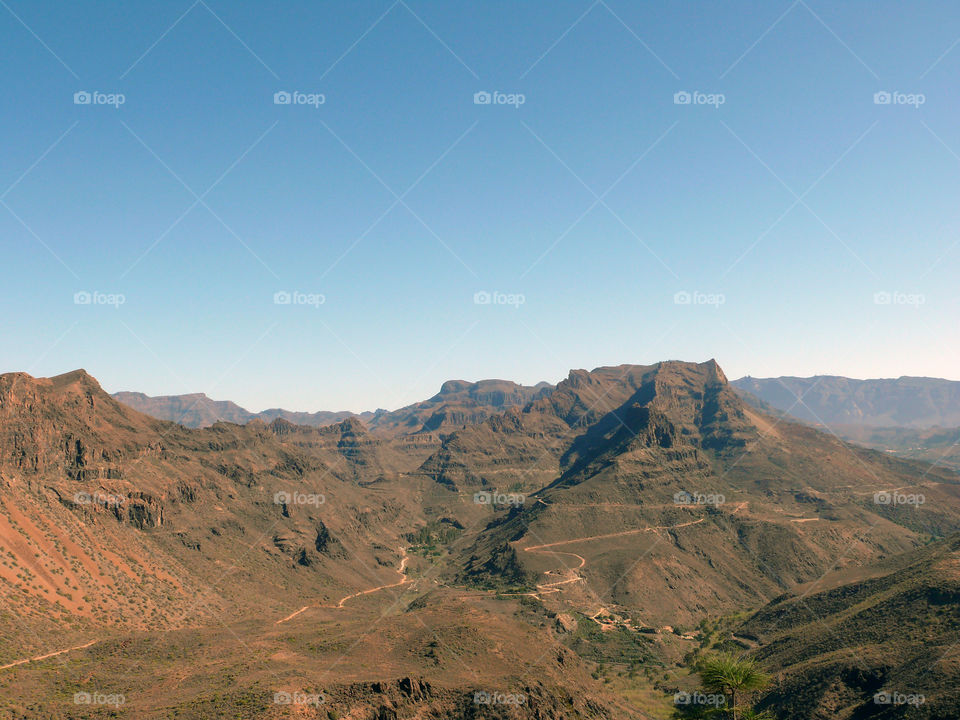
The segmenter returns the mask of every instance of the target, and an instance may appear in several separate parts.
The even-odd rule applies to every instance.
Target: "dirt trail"
[[[558,555],[565,555],[577,558],[580,563],[574,568],[565,568],[571,576],[557,582],[543,583],[536,585],[537,590],[532,592],[512,593],[497,593],[502,596],[518,596],[537,597],[544,594],[560,592],[559,586],[577,582],[583,579],[579,572],[586,564],[586,560],[583,556],[571,552],[547,550],[547,548],[570,544],[624,536],[659,530],[665,530],[681,528],[701,523],[705,518],[673,525],[661,526],[651,526],[613,533],[583,537],[526,547],[522,551]],[[489,593],[475,593],[457,596],[462,598],[479,597],[487,597]],[[547,571],[543,574],[549,574],[557,571]]]
[[[280,620],[276,621],[275,625],[276,624],[281,624],[286,622],[292,619],[298,615],[309,609],[312,606],[304,606],[298,610],[292,613],[286,617]]]
[[[526,547],[524,551],[531,552],[538,551],[544,548],[562,545],[616,537],[658,530],[665,530],[681,528],[701,523],[706,518],[699,518],[699,519],[674,525],[656,526],[651,526],[614,533],[590,536]]]
[[[397,571],[401,576],[401,580],[395,583],[382,585],[363,591],[351,594],[341,599],[335,607],[341,609],[348,600],[385,589],[400,586],[410,582],[405,573],[405,569],[408,561],[408,557],[405,550],[400,565]]]
[[[4,665],[0,666],[0,670],[2,670],[32,662],[39,661],[77,650],[89,647],[99,641],[91,640],[88,643],[57,651],[20,660]]]
[[[579,559],[579,565],[575,568],[564,568],[572,575],[566,579],[550,583],[542,583],[537,585],[537,592],[525,594],[530,595],[535,595],[552,593],[560,591],[559,586],[583,580],[578,571],[586,565],[586,559],[578,554],[569,552],[548,550],[546,548],[570,544],[618,537],[658,530],[681,528],[704,522],[704,517],[696,520],[668,526],[652,526],[614,533],[583,537],[531,546],[522,549],[527,552],[545,553],[555,555],[565,555]]]
[[[405,548],[401,548],[402,556],[400,564],[396,571],[401,576],[401,580],[397,582],[382,585],[348,595],[340,599],[336,605],[325,605],[321,604],[304,606],[286,617],[275,622],[275,624],[282,624],[290,620],[304,612],[312,608],[319,608],[342,609],[347,601],[365,595],[377,592],[381,590],[401,586],[412,581],[406,575],[405,571],[408,563],[409,558]]]

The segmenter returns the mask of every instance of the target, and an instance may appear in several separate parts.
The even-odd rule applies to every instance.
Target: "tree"
[[[758,664],[752,659],[738,657],[729,652],[705,657],[700,663],[697,671],[705,690],[729,697],[729,707],[733,720],[737,720],[742,717],[742,709],[736,704],[752,693],[763,689],[769,685],[770,677],[762,671]]]

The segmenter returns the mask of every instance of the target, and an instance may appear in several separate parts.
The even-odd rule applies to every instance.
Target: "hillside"
[[[19,718],[78,718],[70,698],[77,692],[121,693],[132,717],[179,717],[530,718],[664,718],[681,658],[696,647],[696,637],[682,630],[723,614],[747,612],[809,590],[811,597],[856,577],[869,582],[960,529],[960,478],[952,472],[843,443],[835,437],[751,407],[732,387],[715,361],[574,370],[554,387],[525,388],[499,382],[448,383],[437,396],[375,426],[353,416],[325,427],[297,425],[282,419],[192,428],[147,416],[111,398],[84,370],[46,379],[17,373],[0,376],[0,580],[6,601],[0,611],[0,712]],[[763,611],[740,632],[754,636],[764,659],[797,679],[781,701],[808,692],[789,639],[763,624]],[[308,707],[291,708],[272,701],[276,693],[311,699]],[[484,698],[513,698],[514,703],[487,705]],[[86,717],[108,716],[106,708],[91,708]]]
[[[297,426],[283,420],[193,429],[145,416],[115,401],[84,371],[38,379],[22,373],[0,376],[0,542],[4,555],[0,568],[5,603],[0,611],[0,715],[22,718],[109,717],[113,707],[77,708],[73,694],[124,698],[121,712],[138,718],[286,717],[291,709],[337,715],[366,712],[378,717],[477,717],[476,697],[523,698],[522,712],[544,717],[640,718],[590,676],[588,665],[560,644],[555,634],[523,620],[517,602],[462,598],[434,585],[432,562],[408,554],[411,532],[424,525],[421,491],[411,475],[428,451],[418,444],[375,437],[355,417],[324,428]],[[276,692],[307,700],[306,708],[277,705]]]
[[[758,611],[737,630],[738,635],[761,645],[754,653],[765,666],[778,668],[777,681],[762,702],[785,720],[845,718],[954,718],[960,703],[960,666],[956,647],[960,641],[960,536],[954,536],[921,549],[880,563],[856,581],[844,580],[842,573],[785,595]]]
[[[46,380],[20,374],[0,376],[0,480],[4,488],[0,518],[6,551],[2,574],[15,590],[6,602],[22,621],[36,626],[36,640],[46,627],[110,625],[115,628],[175,627],[194,623],[198,589],[207,588],[203,604],[242,615],[285,606],[291,594],[330,596],[340,588],[367,585],[366,568],[395,565],[401,529],[411,522],[404,499],[360,488],[356,481],[396,471],[397,456],[381,446],[354,420],[320,429],[295,426],[279,421],[241,426],[221,423],[202,431],[145,417],[115,401],[86,373],[79,371]],[[253,595],[245,588],[270,576],[272,580]],[[266,543],[250,556],[248,544],[260,536]],[[214,582],[230,567],[232,583]],[[3,637],[23,650],[23,639]],[[277,502],[278,497],[294,497],[290,503]]]

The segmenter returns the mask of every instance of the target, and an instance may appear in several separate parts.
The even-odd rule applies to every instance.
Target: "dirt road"
[[[0,670],[2,670],[32,662],[39,661],[60,655],[77,650],[89,647],[97,642],[97,640],[92,640],[85,644],[72,647],[20,660],[4,665],[0,666]]]
[[[396,571],[401,577],[398,582],[380,585],[369,589],[350,594],[340,599],[336,605],[325,605],[321,604],[304,606],[282,619],[275,622],[275,624],[282,624],[296,617],[302,613],[312,608],[321,608],[342,609],[347,601],[365,595],[374,593],[389,588],[402,586],[410,581],[405,572],[409,558],[405,548],[401,548],[402,556],[400,564]]]

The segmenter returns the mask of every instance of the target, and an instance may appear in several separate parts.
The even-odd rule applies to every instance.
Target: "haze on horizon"
[[[200,392],[250,409],[355,410],[396,407],[431,396],[449,379],[503,378],[530,385],[561,380],[571,368],[716,358],[728,377],[829,374],[860,378],[912,375],[960,379],[957,373],[960,143],[954,80],[960,70],[960,8],[940,3],[743,2],[734,7],[637,6],[618,0],[559,2],[547,7],[378,0],[343,4],[290,3],[281,8],[243,7],[209,1],[152,6],[114,2],[83,6],[10,0],[0,8],[0,55],[6,61],[0,191],[6,308],[0,331],[0,370],[53,376],[83,366],[110,391],[131,390],[155,395]]]

